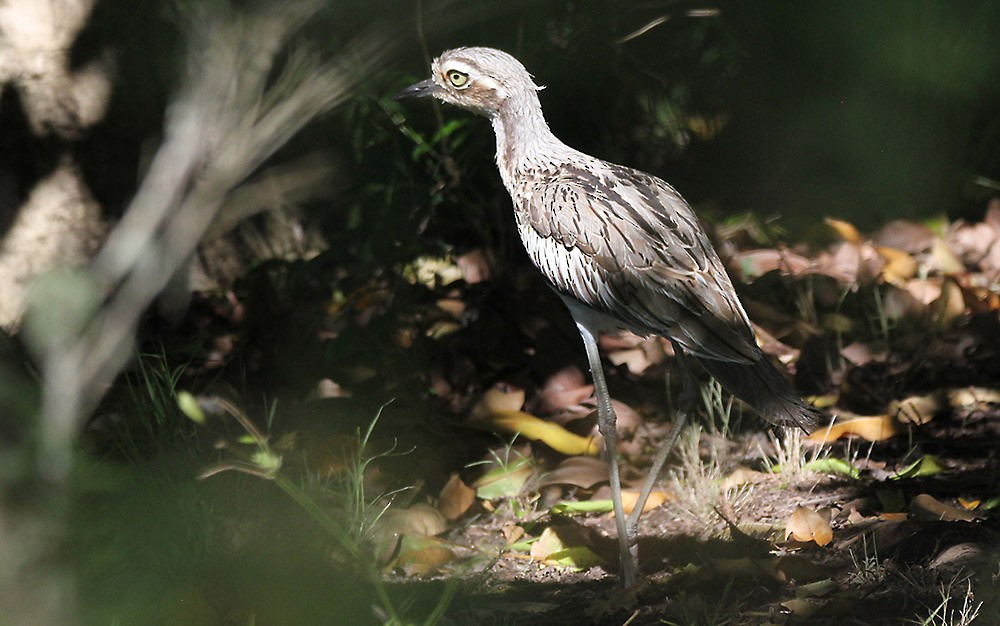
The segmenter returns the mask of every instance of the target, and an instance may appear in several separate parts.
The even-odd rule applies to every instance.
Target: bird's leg
[[[598,409],[598,429],[604,440],[609,471],[609,481],[619,545],[622,584],[627,587],[636,583],[637,561],[637,553],[632,553],[626,527],[626,521],[622,505],[621,486],[617,456],[617,428],[616,419],[604,375],[595,335],[583,325],[578,323],[578,328],[582,337],[593,379]]]
[[[648,472],[635,505],[627,521],[627,526],[626,530],[631,544],[637,547],[638,529],[639,519],[648,498],[658,478],[662,467],[677,441],[696,397],[697,387],[688,366],[683,352],[679,345],[674,344],[674,350],[682,381],[682,390],[679,397],[670,432],[665,440],[661,444]]]

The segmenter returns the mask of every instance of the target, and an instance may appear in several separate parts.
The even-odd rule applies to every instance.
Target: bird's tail
[[[697,361],[731,393],[751,406],[766,420],[774,424],[784,426],[797,426],[808,432],[815,430],[822,422],[822,414],[816,409],[806,404],[794,389],[791,384],[770,361],[767,357],[762,354],[760,360],[754,363],[741,363],[694,357]]]

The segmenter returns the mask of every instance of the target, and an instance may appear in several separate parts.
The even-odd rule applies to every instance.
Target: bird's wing
[[[552,172],[525,181],[515,198],[522,239],[531,257],[563,297],[570,297],[602,314],[620,321],[625,328],[641,334],[659,334],[670,338],[695,355],[735,362],[756,362],[760,357],[748,319],[718,257],[689,206],[676,191],[660,179],[632,169],[601,162],[587,168],[565,165]]]

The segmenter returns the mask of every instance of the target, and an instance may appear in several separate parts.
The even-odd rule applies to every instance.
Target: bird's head
[[[511,55],[496,49],[484,47],[466,47],[445,51],[431,65],[432,77],[404,89],[396,95],[396,99],[432,96],[441,100],[492,118],[499,114],[505,104],[541,89],[533,81],[531,76],[520,62]]]

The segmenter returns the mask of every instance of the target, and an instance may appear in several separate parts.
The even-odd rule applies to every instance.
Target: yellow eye
[[[455,87],[460,88],[464,86],[468,83],[468,74],[455,70],[451,70],[447,72],[447,80]]]

